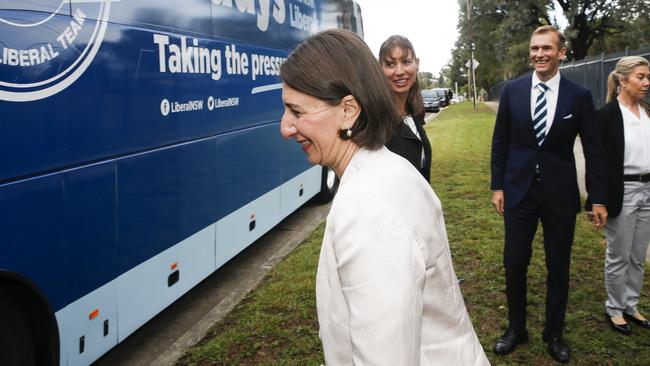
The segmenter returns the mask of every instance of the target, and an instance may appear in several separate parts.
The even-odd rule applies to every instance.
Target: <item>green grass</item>
[[[426,126],[433,150],[431,185],[442,201],[457,276],[464,279],[461,287],[473,324],[492,365],[555,365],[546,352],[541,337],[544,318],[545,281],[544,252],[539,233],[535,240],[533,257],[529,270],[529,323],[530,341],[508,356],[497,357],[491,351],[494,342],[506,327],[507,312],[502,264],[503,220],[490,205],[489,177],[490,143],[495,116],[493,112],[481,104],[475,112],[469,102],[450,106]],[[276,267],[259,287],[220,323],[216,324],[210,334],[179,361],[178,365],[319,365],[323,363],[315,307],[314,279],[323,229],[322,225],[301,246]],[[578,220],[572,259],[570,299],[567,312],[565,337],[572,349],[572,365],[646,365],[650,363],[650,331],[633,327],[633,336],[623,337],[610,330],[604,320],[604,305],[603,264],[605,243],[602,232],[594,230],[581,213]],[[649,315],[648,298],[642,295],[640,309]],[[644,289],[650,285],[646,276]]]

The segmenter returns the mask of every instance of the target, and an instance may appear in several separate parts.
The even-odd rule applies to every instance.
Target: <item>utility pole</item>
[[[467,9],[468,31],[469,38],[470,60],[470,72],[468,75],[471,79],[470,93],[472,93],[473,101],[473,106],[476,110],[476,103],[477,95],[476,90],[474,57],[474,50],[473,35],[471,19],[472,5],[472,0],[467,0]]]

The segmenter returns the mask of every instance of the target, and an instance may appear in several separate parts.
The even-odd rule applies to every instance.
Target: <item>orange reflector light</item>
[[[95,318],[99,315],[99,310],[98,308],[94,310],[89,314],[89,319],[91,320]]]
[[[171,264],[171,270],[176,270],[178,265],[177,262],[173,262],[175,263]]]
[[[250,217],[251,220],[254,220],[255,218],[255,214],[251,214]]]

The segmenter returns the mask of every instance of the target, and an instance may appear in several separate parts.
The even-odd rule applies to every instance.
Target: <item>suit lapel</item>
[[[518,119],[523,124],[523,130],[526,131],[526,139],[532,144],[537,145],[537,140],[536,142],[534,127],[531,114],[531,100],[532,78],[532,73],[530,76],[520,79],[520,82],[516,89],[514,104],[518,109],[518,116],[522,116],[522,118]]]
[[[419,140],[408,125],[403,121],[401,121],[400,126],[400,136],[403,138],[411,139],[419,141]]]
[[[550,129],[547,132],[547,138],[552,137],[553,131],[557,129],[558,124],[563,122],[563,118],[571,114],[571,90],[568,83],[564,82],[564,78],[560,76],[557,101],[555,111]]]
[[[560,122],[564,116],[570,115],[571,111],[571,90],[568,86],[568,83],[565,83],[563,77],[560,77],[559,89],[555,113],[553,121],[551,128],[552,129],[556,122]]]

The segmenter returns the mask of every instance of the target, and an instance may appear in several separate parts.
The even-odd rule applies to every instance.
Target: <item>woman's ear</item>
[[[361,110],[360,106],[356,100],[352,95],[347,95],[341,100],[341,104],[343,108],[344,114],[344,118],[349,125],[346,127],[350,128],[358,118],[360,114]]]

